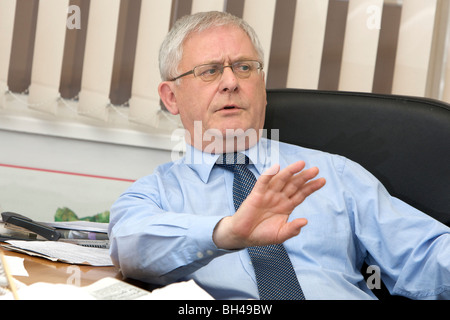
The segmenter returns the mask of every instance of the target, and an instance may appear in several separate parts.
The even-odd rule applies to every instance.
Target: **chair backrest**
[[[293,89],[268,89],[268,102],[265,126],[269,135],[272,129],[279,129],[279,137],[281,141],[342,155],[359,163],[378,178],[393,196],[397,197],[445,224],[450,225],[450,105],[439,101],[416,97],[349,92],[339,92]]]

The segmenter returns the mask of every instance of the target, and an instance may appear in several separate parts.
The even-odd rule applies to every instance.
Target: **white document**
[[[153,290],[151,294],[148,298],[144,297],[145,299],[158,300],[213,300],[213,297],[192,280],[188,280],[190,281],[176,283],[163,287],[159,289]]]
[[[69,243],[57,241],[31,241],[10,240],[6,241],[9,245],[3,245],[6,249],[14,250],[33,255],[41,256],[53,261],[60,261],[75,264],[97,266],[113,266],[109,253],[109,249],[87,247]]]
[[[151,292],[144,290],[120,280],[111,277],[107,277],[85,287],[79,287],[72,285],[40,282],[27,286],[21,286],[17,292],[19,300],[212,300],[213,298],[192,280],[185,282],[175,283]],[[13,300],[12,294],[0,295],[0,300]]]
[[[64,221],[62,222],[42,222],[42,223],[55,228],[62,229],[66,229],[82,231],[95,232],[107,233],[108,231],[108,223],[104,223],[85,221]]]
[[[108,277],[95,282],[95,283],[84,288],[90,295],[99,300],[212,300],[212,297],[192,280],[171,284],[161,288],[149,292],[114,278]]]
[[[24,266],[24,258],[17,257],[11,256],[6,256],[5,254],[4,258],[9,266],[9,269],[12,276],[23,276],[28,277],[29,275],[27,271]]]

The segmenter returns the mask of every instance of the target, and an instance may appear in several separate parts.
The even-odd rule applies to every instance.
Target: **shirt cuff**
[[[219,222],[225,217],[223,216],[202,216],[202,223],[197,223],[192,229],[191,227],[189,238],[193,240],[197,249],[196,256],[200,259],[207,258],[214,258],[223,254],[239,251],[237,250],[233,250],[221,249],[217,247],[213,240],[213,234],[214,230]]]

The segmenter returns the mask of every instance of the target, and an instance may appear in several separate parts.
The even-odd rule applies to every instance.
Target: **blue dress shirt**
[[[297,236],[284,243],[292,261],[306,299],[375,299],[361,273],[363,262],[381,271],[383,281],[392,293],[416,299],[450,299],[450,229],[446,226],[390,195],[377,179],[359,165],[343,157],[283,143],[263,139],[246,153],[252,162],[250,168],[257,177],[274,163],[279,163],[282,168],[298,160],[304,160],[307,167],[317,166],[327,182],[324,187],[310,196],[292,212],[291,218],[307,217],[308,223]],[[233,173],[214,164],[219,155],[207,154],[189,146],[183,158],[160,166],[150,175],[140,179],[124,192],[111,208],[110,234],[112,259],[126,277],[163,285],[178,281],[193,279],[216,299],[259,299],[253,270],[247,250],[223,250],[216,247],[212,239],[214,227],[223,217],[234,214],[232,189]]]

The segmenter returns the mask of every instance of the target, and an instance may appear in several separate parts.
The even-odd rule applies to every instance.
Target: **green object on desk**
[[[109,211],[105,211],[97,214],[93,216],[84,217],[80,218],[70,209],[66,207],[62,207],[64,208],[58,208],[56,212],[54,217],[55,221],[87,221],[96,222],[109,223],[109,216],[110,212]]]

